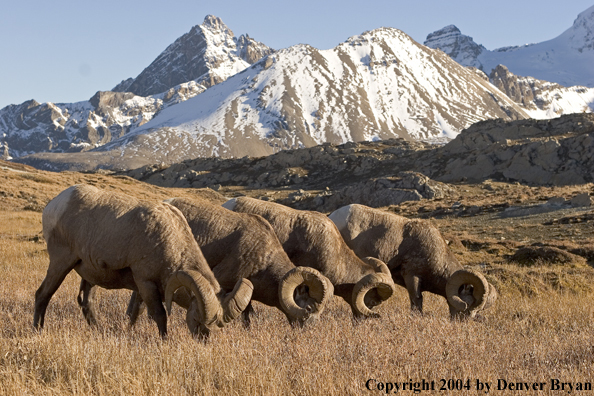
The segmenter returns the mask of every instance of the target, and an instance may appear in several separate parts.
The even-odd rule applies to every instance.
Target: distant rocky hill
[[[298,208],[330,211],[348,203],[361,203],[372,206],[395,205],[405,201],[417,201],[423,198],[438,198],[450,194],[451,188],[447,183],[464,181],[475,183],[490,179],[498,181],[519,182],[538,186],[583,184],[594,182],[594,114],[574,114],[550,120],[524,120],[505,122],[501,120],[489,120],[478,123],[465,130],[445,146],[437,146],[421,142],[412,142],[401,139],[335,145],[328,143],[314,147],[283,151],[266,157],[233,159],[201,158],[189,160],[169,166],[159,165],[145,166],[122,174],[163,187],[223,188],[227,191],[242,190],[262,191],[262,198],[281,202]]]
[[[473,125],[448,144],[438,149],[434,160],[428,161],[425,167],[419,166],[419,170],[438,180],[445,181],[479,181],[488,178],[516,181],[533,185],[575,185],[594,181],[594,114],[573,114],[549,120],[525,120],[510,122],[499,120],[490,120]]]

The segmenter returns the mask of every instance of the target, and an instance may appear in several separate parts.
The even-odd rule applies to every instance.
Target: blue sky
[[[437,0],[402,1],[398,0],[341,1],[227,0],[218,2],[197,0],[165,1],[146,0],[141,2],[105,0],[100,2],[53,0],[13,1],[5,2],[0,17],[0,108],[32,99],[42,102],[73,102],[87,100],[98,90],[109,90],[123,79],[136,76],[147,66],[172,42],[198,24],[209,14],[219,16],[237,36],[247,33],[255,39],[277,49],[304,42],[320,49],[332,48],[349,37],[382,26],[398,28],[422,44],[428,34],[451,23],[488,49],[544,41],[554,38],[570,27],[579,13],[594,5],[594,0],[572,0],[568,2],[545,0],[532,1],[502,0],[495,2],[460,0],[441,1]]]

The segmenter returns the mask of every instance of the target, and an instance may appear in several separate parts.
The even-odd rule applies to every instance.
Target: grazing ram
[[[233,212],[205,200],[193,200],[182,198],[176,198],[165,201],[180,210],[187,220],[192,232],[215,276],[222,288],[232,288],[239,278],[248,278],[254,286],[252,299],[280,309],[287,317],[290,323],[302,324],[316,319],[323,310],[333,293],[333,286],[328,279],[312,268],[296,267],[288,258],[269,223],[260,216],[251,214]],[[138,299],[134,295],[128,311],[133,324],[139,314]],[[244,313],[244,322],[249,325],[249,315],[253,310],[250,303]]]
[[[383,211],[356,204],[352,204],[334,211],[329,217],[337,226],[346,242],[359,257],[373,256],[387,263],[395,283],[405,287],[409,294],[412,309],[422,312],[423,290],[446,297],[452,317],[473,317],[478,312],[491,306],[495,301],[498,295],[495,287],[488,283],[482,274],[475,271],[463,268],[449,248],[437,228],[427,221],[419,220],[412,220]]]
[[[393,294],[395,287],[386,264],[374,258],[359,259],[345,243],[335,225],[324,215],[317,212],[296,210],[279,204],[246,197],[238,197],[226,202],[223,207],[234,211],[261,215],[271,224],[286,253],[295,265],[315,268],[330,280],[334,286],[334,294],[340,296],[350,305],[355,316],[360,317],[379,316],[371,309],[386,300]]]
[[[167,315],[161,301],[165,300],[169,312],[175,291],[182,286],[190,290],[186,320],[191,331],[206,336],[214,329],[223,325],[239,315],[249,303],[253,286],[245,279],[239,280],[230,294],[225,295],[203,256],[183,215],[173,206],[163,203],[151,203],[121,194],[103,191],[92,186],[77,185],[64,190],[47,205],[42,214],[43,232],[47,245],[50,261],[46,276],[35,295],[34,328],[43,328],[47,304],[70,270],[75,270],[83,279],[87,293],[84,298],[79,298],[79,303],[84,303],[83,310],[89,322],[94,321],[91,288],[96,285],[109,289],[127,289],[136,290],[147,304],[149,314],[156,322],[161,336],[165,336],[167,331]]]

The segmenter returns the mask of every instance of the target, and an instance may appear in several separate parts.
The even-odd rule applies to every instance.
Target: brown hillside
[[[209,189],[192,189],[162,188],[138,181],[126,176],[111,176],[106,174],[94,173],[62,172],[58,173],[38,170],[30,166],[0,160],[0,211],[11,211],[28,210],[41,212],[47,203],[61,191],[74,184],[90,184],[99,187],[123,192],[143,199],[154,200],[163,200],[174,196],[187,197],[199,196],[210,199],[216,202],[222,202],[226,201],[221,195]]]

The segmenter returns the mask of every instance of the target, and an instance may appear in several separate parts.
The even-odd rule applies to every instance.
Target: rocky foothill
[[[208,187],[229,193],[235,187],[252,190],[266,190],[262,198],[277,201],[299,208],[329,211],[348,203],[357,202],[376,207],[394,205],[406,201],[442,196],[448,187],[442,183],[436,182],[421,174],[411,171],[410,165],[414,164],[414,159],[433,147],[426,143],[406,141],[402,139],[391,139],[379,142],[348,143],[340,145],[325,144],[309,148],[282,151],[268,157],[231,159],[210,158],[190,160],[164,168],[160,166],[146,166],[126,173],[131,177],[164,187],[188,187],[201,188]]]
[[[375,207],[397,205],[403,202],[440,198],[457,195],[458,182],[480,183],[488,189],[491,182],[514,182],[534,186],[564,186],[590,183],[594,181],[594,114],[574,114],[550,120],[526,120],[507,122],[496,120],[480,122],[463,131],[457,138],[442,146],[401,139],[392,139],[374,142],[347,143],[339,145],[325,144],[309,148],[281,151],[273,155],[258,158],[246,157],[235,159],[201,158],[170,165],[152,165],[125,172],[128,176],[163,187],[198,188],[208,187],[228,195],[235,195],[247,192],[263,199],[276,201],[301,209],[310,209],[328,212],[348,203],[360,203]]]

